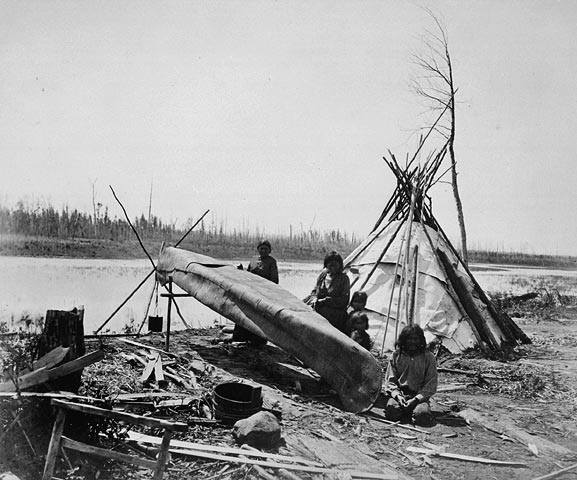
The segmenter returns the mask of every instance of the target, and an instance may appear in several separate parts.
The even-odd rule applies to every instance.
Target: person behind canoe
[[[315,287],[305,302],[310,305],[336,328],[345,333],[347,320],[347,306],[349,302],[350,290],[350,282],[348,277],[343,271],[343,258],[336,252],[332,250],[324,259],[324,267],[317,279]]]
[[[398,421],[411,415],[414,423],[421,426],[432,426],[433,418],[428,400],[436,393],[438,378],[435,356],[427,350],[425,337],[422,328],[417,325],[404,326],[396,342],[396,349],[389,361],[386,374],[386,391],[389,397],[386,404],[385,413],[387,420]]]
[[[348,315],[345,332],[349,337],[353,329],[352,326],[352,317],[357,313],[366,313],[365,309],[367,301],[367,296],[366,292],[360,290],[356,291],[352,294],[349,306],[347,310],[347,317]],[[368,324],[367,327],[368,330]]]
[[[252,273],[278,284],[279,282],[277,263],[275,259],[270,254],[272,250],[270,242],[267,239],[258,243],[257,250],[259,255],[252,258],[248,266],[247,270]]]
[[[247,271],[278,284],[279,283],[277,263],[275,259],[270,254],[272,250],[271,243],[267,240],[262,240],[257,246],[257,250],[259,255],[252,258],[247,268]],[[232,337],[232,341],[247,341],[256,345],[264,345],[267,341],[259,336],[236,324],[235,325]]]
[[[370,351],[372,346],[372,342],[370,337],[367,332],[369,326],[369,322],[367,314],[360,311],[353,311],[348,318],[348,325],[350,329],[349,337],[352,339],[368,351]]]

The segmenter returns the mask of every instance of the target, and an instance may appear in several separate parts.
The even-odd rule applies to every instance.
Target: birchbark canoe
[[[381,391],[382,369],[371,354],[351,339],[330,325],[328,321],[295,296],[278,285],[226,262],[178,248],[168,247],[161,252],[157,268],[157,279],[164,284],[172,277],[173,282],[208,307],[248,330],[270,341],[302,361],[308,367],[313,369],[337,392],[345,410],[357,413],[370,409]]]

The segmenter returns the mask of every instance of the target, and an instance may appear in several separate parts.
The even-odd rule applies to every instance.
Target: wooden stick
[[[252,465],[260,465],[268,468],[292,470],[312,473],[331,474],[337,474],[339,470],[327,468],[298,465],[268,461],[255,460],[239,457],[220,455],[193,450],[183,450],[172,448],[169,450],[173,453],[202,458],[206,458],[235,463],[242,463]],[[392,480],[398,480],[398,474],[393,475],[389,474],[355,471],[350,471],[346,471],[352,478],[369,479]],[[241,452],[246,454],[247,452]]]
[[[173,353],[155,347],[131,340],[123,338],[119,338],[119,341],[135,346],[158,352],[165,354],[174,358],[180,359],[181,357]]]
[[[172,434],[171,430],[166,430],[164,433],[159,451],[154,477],[153,476],[154,480],[161,480],[162,478],[168,457],[170,442]]]
[[[175,245],[177,248],[180,244],[188,235],[202,220],[209,212],[211,210],[206,210],[204,213],[189,229],[178,241]]]
[[[239,448],[210,445],[185,441],[173,440],[171,443],[172,447],[178,447],[187,450],[196,450],[229,454],[240,455],[247,455],[256,457],[276,460],[286,462],[294,462],[312,466],[323,466],[321,463],[303,458],[270,453],[243,449]],[[161,441],[161,438],[130,431],[128,435],[129,440],[148,444],[159,445]]]
[[[173,281],[172,276],[169,276],[168,287],[168,291],[171,296],[168,300],[167,313],[167,323],[165,343],[165,350],[169,352],[170,340],[171,318],[172,295],[172,289]]]
[[[369,415],[365,415],[366,418],[387,424],[397,427],[426,434],[430,434],[430,432],[428,431],[407,425],[401,424],[397,422],[390,421],[380,417],[373,413]]]
[[[68,410],[80,412],[85,414],[94,415],[140,425],[156,428],[162,428],[174,430],[184,430],[187,428],[187,424],[182,422],[176,422],[168,421],[151,417],[147,417],[133,414],[105,409],[93,406],[74,403],[55,399],[51,403],[55,406],[64,408]]]
[[[157,462],[150,460],[126,454],[124,454],[110,450],[85,444],[71,439],[64,436],[63,435],[61,443],[63,447],[77,451],[109,459],[111,459],[147,468],[153,470],[157,467]]]
[[[412,325],[414,322],[414,315],[416,299],[416,295],[418,279],[418,245],[415,245],[413,249],[413,260],[410,285],[408,313],[409,317],[409,325]]]
[[[536,477],[532,480],[546,480],[557,477],[561,474],[566,472],[577,468],[577,464],[573,464],[573,465],[564,468],[550,473],[546,475],[538,477]]]
[[[46,460],[42,480],[51,480],[52,478],[58,453],[60,447],[62,434],[66,417],[65,411],[63,409],[59,409],[54,424],[48,450],[46,456]]]
[[[505,377],[495,375],[491,374],[487,374],[480,372],[472,371],[468,370],[454,369],[442,367],[438,367],[437,370],[439,372],[452,373],[473,376],[481,375],[483,377],[490,379],[504,379]]]
[[[133,225],[127,213],[125,208],[118,198],[114,190],[110,184],[109,187],[111,191],[114,197],[119,204],[122,210],[129,225],[133,231],[142,249],[148,258],[152,265],[155,270],[156,266],[153,260],[148,252],[145,247],[137,231]]]
[[[488,464],[521,467],[527,467],[526,464],[519,462],[512,462],[489,459],[480,457],[476,457],[439,451],[425,448],[408,446],[407,450],[414,453],[417,453],[429,456],[435,456],[472,462]]]
[[[138,285],[126,298],[109,316],[94,332],[95,336],[103,328],[116,314],[132,297],[142,286],[147,281],[150,276],[155,273],[156,269],[152,269],[146,276]]]

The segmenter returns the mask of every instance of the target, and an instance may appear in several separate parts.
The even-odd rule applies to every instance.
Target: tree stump
[[[75,308],[71,311],[47,310],[44,328],[38,347],[38,353],[39,357],[59,346],[71,348],[62,362],[73,360],[85,354],[84,329],[83,324],[84,310]],[[66,376],[52,382],[50,386],[52,390],[63,390],[77,393],[80,385],[82,371],[78,371]]]

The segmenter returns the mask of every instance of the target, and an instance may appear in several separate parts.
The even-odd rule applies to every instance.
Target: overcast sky
[[[273,233],[302,228],[338,229],[363,235],[368,232],[394,187],[392,175],[381,158],[389,149],[400,157],[415,150],[415,130],[424,125],[423,104],[408,88],[415,70],[410,57],[422,48],[422,35],[434,25],[422,6],[431,7],[446,25],[458,93],[456,150],[464,211],[471,247],[512,249],[533,253],[577,254],[576,192],[577,70],[577,1],[513,1],[509,0],[412,2],[404,1],[90,1],[0,1],[0,114],[1,202],[12,205],[20,199],[91,211],[93,183],[98,201],[109,207],[110,215],[123,216],[107,186],[111,184],[133,217],[148,210],[149,189],[153,183],[153,213],[168,221],[184,222],[208,209],[230,228],[243,225]],[[457,228],[449,186],[439,185],[433,190],[435,214],[454,239]]]

